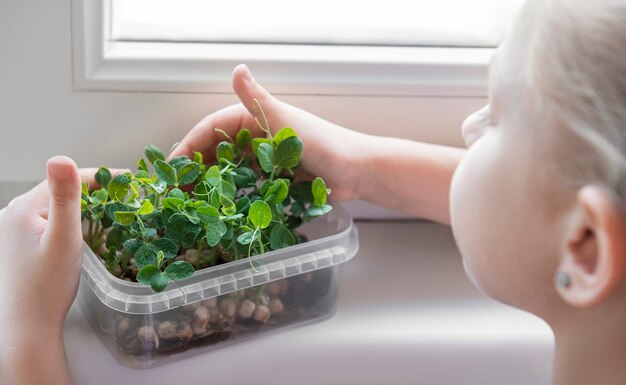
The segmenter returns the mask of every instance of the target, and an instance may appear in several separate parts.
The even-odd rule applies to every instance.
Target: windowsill
[[[329,46],[167,43],[114,42],[109,44],[98,69],[87,76],[77,88],[133,91],[231,93],[230,81],[232,70],[238,63],[246,63],[254,70],[255,76],[276,94],[428,96],[485,97],[486,65],[493,50],[473,48],[389,47],[351,47]]]
[[[479,293],[466,278],[450,229],[436,224],[420,222],[358,222],[361,247],[356,257],[344,266],[340,281],[338,311],[327,321],[248,341],[146,371],[131,369],[121,366],[100,342],[77,308],[73,306],[66,321],[64,337],[70,367],[77,383],[106,384],[111,382],[109,372],[130,383],[142,381],[168,383],[182,380],[187,384],[206,384],[209,375],[213,383],[241,383],[256,382],[278,384],[392,384],[425,383],[432,385],[455,384],[501,385],[505,377],[507,385],[546,384],[550,381],[552,361],[553,337],[548,325],[534,316],[498,303]]]

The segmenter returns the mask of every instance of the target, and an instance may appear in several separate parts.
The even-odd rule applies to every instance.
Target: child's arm
[[[339,200],[360,198],[425,218],[444,223],[449,223],[448,199],[451,176],[465,151],[460,149],[433,145],[406,140],[371,136],[341,127],[300,109],[280,101],[273,97],[254,80],[244,65],[236,67],[233,73],[233,87],[243,103],[231,106],[207,116],[188,133],[169,157],[184,155],[192,156],[193,151],[201,151],[207,156],[214,157],[216,144],[225,138],[213,130],[218,127],[233,137],[240,128],[249,128],[255,136],[262,136],[263,132],[256,126],[255,117],[265,126],[265,117],[273,134],[285,126],[292,126],[304,143],[302,166],[307,173],[323,177],[332,191],[332,199]],[[259,104],[265,114],[260,113]]]
[[[380,137],[370,137],[370,149],[364,157],[361,182],[359,186],[359,198],[420,217],[450,225],[449,200],[450,185],[453,173],[466,151],[465,149],[422,143],[403,139]]]

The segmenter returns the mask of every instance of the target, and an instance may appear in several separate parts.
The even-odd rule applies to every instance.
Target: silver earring
[[[571,284],[571,277],[566,273],[562,271],[558,271],[555,276],[554,280],[557,287],[562,288],[566,288],[570,286]]]

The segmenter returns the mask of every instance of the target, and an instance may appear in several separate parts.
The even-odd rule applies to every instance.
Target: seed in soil
[[[256,306],[256,304],[252,301],[248,299],[246,299],[240,304],[238,313],[241,318],[245,319],[249,319],[253,314],[255,310]]]
[[[262,323],[266,323],[269,319],[271,315],[270,310],[267,306],[261,305],[259,305],[254,312],[254,320],[255,320]]]
[[[272,315],[276,315],[282,313],[284,309],[284,308],[283,304],[281,300],[277,298],[274,298],[270,300],[269,304],[269,308]]]

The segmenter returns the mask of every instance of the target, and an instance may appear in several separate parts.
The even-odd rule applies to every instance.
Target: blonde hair
[[[560,141],[564,155],[561,164],[564,175],[578,186],[588,183],[601,183],[611,188],[626,202],[626,0],[530,0],[535,8],[531,14],[529,9],[523,9],[518,28],[511,33],[524,33],[528,46],[525,74],[527,84],[536,91],[543,115],[570,133]]]

